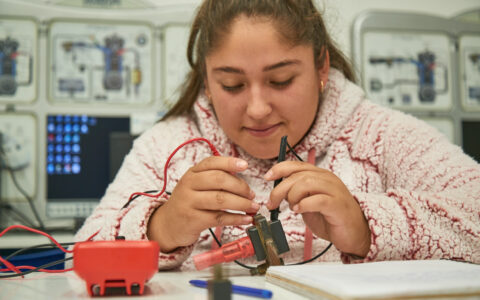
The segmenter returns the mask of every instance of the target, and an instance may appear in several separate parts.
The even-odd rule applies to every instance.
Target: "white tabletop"
[[[47,237],[34,233],[26,231],[22,231],[18,232],[9,232],[0,238],[0,249],[19,249],[28,247],[39,244],[50,243],[50,241]],[[69,232],[56,232],[52,234],[53,238],[60,243],[66,243],[73,242],[74,234]]]
[[[31,273],[23,278],[0,279],[0,300],[27,299],[41,300],[46,299],[85,299],[89,297],[86,287],[85,282],[73,272],[59,274]],[[207,280],[212,278],[211,268],[206,270],[197,272],[180,272],[176,271],[160,272],[155,275],[146,285],[144,295],[127,297],[125,295],[109,296],[105,298],[109,300],[114,299],[157,299],[161,296],[161,299],[208,299],[208,293],[206,289],[191,286],[188,282],[193,279],[198,279]],[[281,287],[267,282],[264,276],[250,276],[247,270],[234,265],[228,265],[224,267],[224,272],[228,272],[230,281],[234,284],[271,290],[273,293],[273,299],[285,299],[292,300],[305,298]],[[236,300],[247,299],[261,299],[239,295],[232,294],[232,299]]]

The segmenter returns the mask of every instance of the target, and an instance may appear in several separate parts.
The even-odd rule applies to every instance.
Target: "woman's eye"
[[[272,86],[281,87],[285,87],[289,85],[293,80],[294,77],[292,77],[287,80],[283,81],[270,81],[270,84],[274,85]]]
[[[222,83],[222,87],[225,91],[234,92],[238,91],[244,86],[243,84],[233,85],[232,86],[228,85],[223,85]]]

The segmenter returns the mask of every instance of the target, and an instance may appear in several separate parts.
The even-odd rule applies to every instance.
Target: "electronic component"
[[[87,290],[90,295],[105,295],[106,288],[117,287],[125,287],[127,294],[132,295],[132,289],[138,288],[138,294],[143,294],[144,290],[144,284],[157,272],[158,268],[159,247],[158,243],[151,241],[127,241],[118,239],[115,241],[91,241],[76,243],[73,250],[73,269],[78,276],[85,280]]]
[[[279,220],[268,222],[264,216],[258,214],[254,216],[254,226],[250,226],[247,230],[248,236],[226,244],[219,248],[197,255],[193,257],[194,263],[197,270],[201,270],[209,266],[225,262],[230,262],[242,258],[249,257],[255,255],[257,261],[266,260],[266,262],[251,270],[251,274],[264,274],[269,266],[274,265],[284,265],[283,260],[278,256],[290,250],[283,229]]]

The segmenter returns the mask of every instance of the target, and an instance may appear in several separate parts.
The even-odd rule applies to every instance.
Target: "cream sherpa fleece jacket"
[[[321,106],[312,129],[294,150],[306,161],[309,149],[316,149],[316,166],[332,171],[343,181],[360,205],[369,224],[372,244],[365,261],[448,258],[480,263],[480,165],[463,153],[459,147],[449,143],[445,137],[423,122],[405,114],[376,105],[366,100],[361,89],[347,80],[339,71],[332,69]],[[76,235],[76,241],[83,241],[98,230],[95,240],[113,240],[116,235],[122,235],[131,240],[145,240],[148,220],[154,210],[169,198],[166,194],[158,199],[139,197],[125,209],[121,209],[133,192],[161,189],[164,183],[163,168],[168,155],[183,142],[196,137],[205,137],[216,146],[222,156],[239,156],[249,162],[249,169],[239,174],[256,193],[255,201],[261,205],[260,213],[269,216],[266,204],[273,185],[263,179],[263,175],[274,164],[275,160],[260,160],[252,157],[232,143],[219,126],[213,111],[204,95],[200,95],[190,117],[177,117],[158,123],[138,138],[99,205]],[[292,212],[284,201],[279,215],[291,250],[283,256],[286,263],[303,261],[305,226],[301,216]],[[174,156],[168,169],[167,191],[172,191],[178,181],[189,168],[212,154],[206,143],[198,142],[186,146]],[[174,253],[160,253],[159,269],[194,269],[192,256],[211,249],[212,238],[206,229],[194,245],[177,249]],[[226,243],[245,236],[245,226],[228,226],[223,229],[221,240]],[[338,261],[351,262],[350,258],[332,247],[319,261]],[[320,252],[328,245],[327,241],[313,237],[313,255]],[[248,258],[243,263],[256,264],[255,258]],[[296,160],[293,156],[287,154],[287,160]]]

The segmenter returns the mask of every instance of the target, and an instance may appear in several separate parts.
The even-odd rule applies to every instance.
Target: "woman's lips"
[[[276,125],[267,126],[259,128],[255,128],[245,127],[246,130],[252,135],[256,137],[265,137],[270,135],[276,131],[278,129],[279,125],[280,124],[274,124]]]

